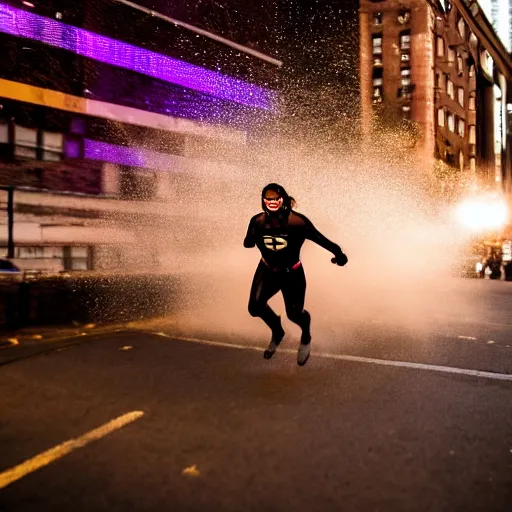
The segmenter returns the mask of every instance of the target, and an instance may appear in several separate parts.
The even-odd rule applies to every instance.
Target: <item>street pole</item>
[[[7,192],[7,206],[8,228],[7,256],[7,258],[12,259],[14,258],[14,239],[13,235],[14,221],[14,186],[0,186],[0,190]]]
[[[7,209],[8,219],[8,237],[7,258],[12,259],[14,258],[14,241],[13,237],[14,217],[14,187],[7,187],[8,199]]]

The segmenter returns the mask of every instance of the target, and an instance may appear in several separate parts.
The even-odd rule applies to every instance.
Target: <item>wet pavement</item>
[[[498,294],[491,294],[487,306],[500,314],[467,320],[451,317],[432,319],[429,329],[421,332],[377,320],[371,324],[350,327],[350,335],[337,345],[317,338],[310,360],[304,368],[297,367],[294,341],[287,341],[270,362],[262,358],[263,340],[192,332],[184,342],[182,332],[163,326],[104,332],[41,344],[32,342],[0,350],[5,363],[0,369],[0,444],[2,451],[0,477],[0,511],[137,510],[238,510],[449,511],[509,511],[512,500],[512,352],[506,340],[512,341],[512,326],[505,315],[508,302],[501,300],[508,284],[503,282]],[[23,348],[24,358],[13,362],[13,354]]]

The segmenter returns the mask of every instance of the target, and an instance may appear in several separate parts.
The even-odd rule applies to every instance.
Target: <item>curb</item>
[[[54,342],[94,335],[99,335],[126,329],[130,329],[127,324],[119,324],[97,327],[93,324],[87,324],[86,326],[70,328],[61,332],[57,331],[50,331],[45,333],[43,328],[39,331],[43,334],[36,334],[37,329],[34,329],[34,333],[25,333],[21,332],[16,334],[12,334],[8,337],[0,338],[0,349],[11,348],[17,346],[39,346]]]

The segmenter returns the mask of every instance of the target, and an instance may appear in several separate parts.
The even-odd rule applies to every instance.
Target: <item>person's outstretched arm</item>
[[[327,238],[321,233],[317,230],[309,219],[305,219],[306,221],[306,238],[310,240],[332,253],[334,256],[331,261],[337,265],[344,266],[348,261],[347,257],[342,250],[340,246],[331,241]]]
[[[251,248],[255,247],[256,243],[255,238],[255,230],[256,224],[253,218],[252,218],[249,224],[246,236],[244,240],[243,244],[245,248]]]

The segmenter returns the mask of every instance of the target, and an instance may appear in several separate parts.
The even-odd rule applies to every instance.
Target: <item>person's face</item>
[[[271,212],[276,212],[282,207],[283,203],[283,199],[278,192],[272,190],[268,190],[263,197],[264,203],[267,209]]]

